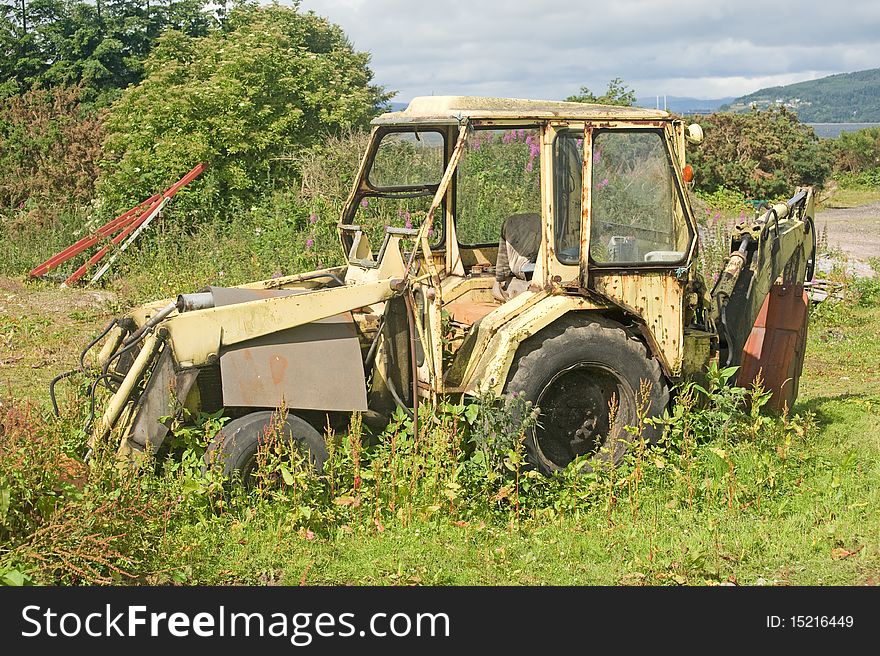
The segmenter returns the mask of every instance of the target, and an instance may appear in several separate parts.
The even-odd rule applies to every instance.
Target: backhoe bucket
[[[764,301],[754,326],[744,346],[737,384],[746,387],[750,386],[760,375],[764,389],[772,390],[773,394],[767,406],[780,412],[791,408],[797,396],[798,386],[805,353],[808,311],[808,299],[803,284],[774,284]]]

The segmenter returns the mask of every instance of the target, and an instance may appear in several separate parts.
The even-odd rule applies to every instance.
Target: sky
[[[612,78],[619,77],[640,96],[686,96],[705,99],[744,95],[764,87],[788,84],[833,74],[880,67],[880,0],[821,1],[759,0],[627,0],[543,2],[535,0],[301,0],[301,9],[314,11],[342,27],[357,50],[370,52],[374,82],[397,94],[393,101],[407,101],[418,95],[475,95],[563,100],[584,85],[600,95]]]

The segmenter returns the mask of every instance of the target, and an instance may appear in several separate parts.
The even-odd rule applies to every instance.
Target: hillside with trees
[[[794,111],[801,122],[880,122],[880,68],[835,75],[784,86],[765,88],[741,97],[722,107],[720,111],[746,112],[753,108],[761,110],[781,106]]]

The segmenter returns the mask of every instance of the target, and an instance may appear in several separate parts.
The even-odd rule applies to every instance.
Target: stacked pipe
[[[32,277],[40,277],[94,246],[110,238],[110,242],[102,247],[64,281],[63,285],[68,286],[80,279],[86,272],[106,255],[112,247],[117,245],[127,238],[136,236],[138,229],[145,225],[154,218],[169,200],[175,196],[178,191],[199,176],[206,168],[206,163],[200,163],[162,193],[154,195],[100,227],[93,233],[81,239],[34,268],[28,273]]]

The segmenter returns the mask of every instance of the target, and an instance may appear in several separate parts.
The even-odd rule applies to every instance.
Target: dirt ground
[[[828,249],[833,253],[842,252],[847,260],[848,267],[853,274],[861,276],[871,276],[875,273],[868,264],[868,259],[880,257],[880,201],[869,204],[850,208],[832,208],[819,211],[816,216],[816,227],[819,237],[826,236]],[[820,272],[829,271],[835,260],[839,261],[841,257],[825,258],[818,263]]]
[[[117,310],[114,294],[101,290],[61,289],[55,284],[43,282],[26,282],[22,279],[0,276],[0,398],[7,393],[34,398],[45,398],[48,382],[56,375],[77,365],[79,354],[83,348],[100,330]]]

